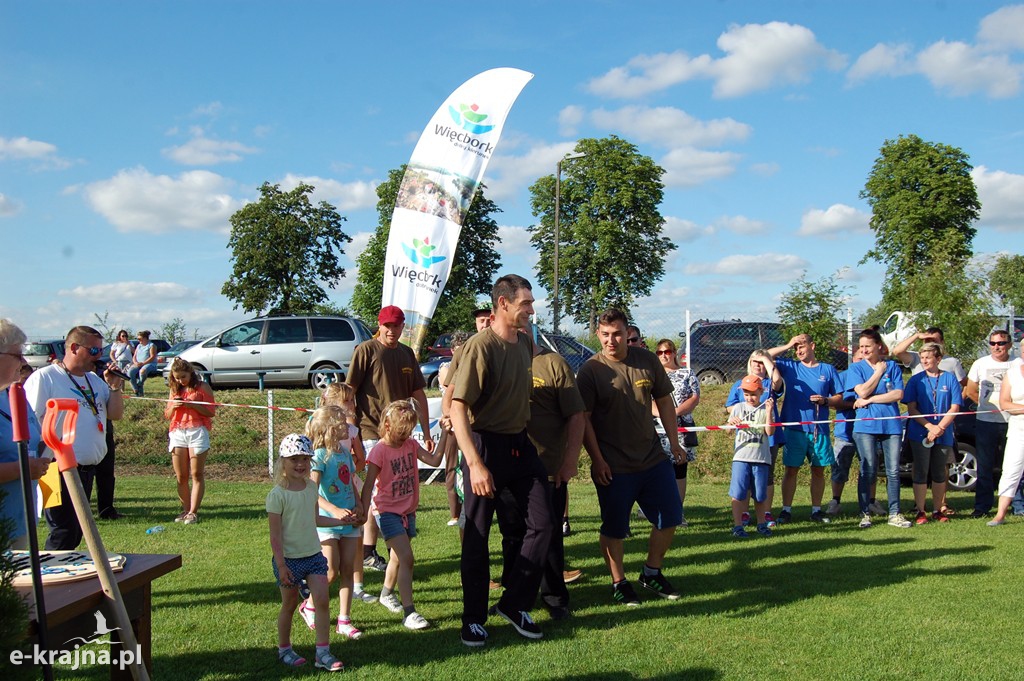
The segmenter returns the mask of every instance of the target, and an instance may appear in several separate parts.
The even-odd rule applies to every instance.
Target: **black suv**
[[[737,319],[720,321],[698,320],[691,325],[690,356],[681,355],[680,362],[688,365],[697,376],[702,385],[730,384],[742,378],[747,373],[747,361],[753,351],[760,348],[768,349],[783,345],[789,340],[783,337],[781,324],[774,322],[747,322]],[[829,358],[819,358],[830,363],[840,372],[848,367],[847,354],[834,350]]]

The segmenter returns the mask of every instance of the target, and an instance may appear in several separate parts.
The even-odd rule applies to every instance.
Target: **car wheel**
[[[974,490],[978,475],[978,465],[974,446],[963,442],[958,442],[954,460],[949,469],[948,487],[954,491],[967,492]]]
[[[708,369],[698,373],[698,380],[702,386],[722,385],[725,381],[724,375],[719,371],[712,369]]]
[[[320,391],[325,390],[330,383],[344,380],[344,375],[337,373],[326,373],[322,370],[333,371],[339,370],[338,366],[330,363],[327,363],[316,366],[310,376],[310,386],[314,389]]]

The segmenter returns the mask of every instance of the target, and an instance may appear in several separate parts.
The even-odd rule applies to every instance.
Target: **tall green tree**
[[[584,157],[563,163],[560,192],[558,286],[561,308],[577,323],[586,324],[592,334],[596,332],[596,317],[605,307],[614,306],[628,312],[635,298],[650,294],[655,284],[664,274],[665,256],[676,247],[662,233],[664,220],[658,209],[663,197],[662,169],[630,143],[615,136],[600,139],[580,139],[573,150]],[[532,213],[540,222],[530,227],[532,244],[540,253],[536,269],[540,283],[550,294],[554,292],[554,255],[555,175],[540,177],[530,188]]]
[[[233,271],[221,292],[248,313],[274,312],[288,314],[311,313],[316,305],[328,300],[324,286],[333,289],[346,274],[338,259],[344,253],[343,245],[352,239],[341,230],[344,219],[331,204],[322,201],[314,206],[309,198],[315,187],[302,183],[289,192],[282,192],[279,185],[264,183],[260,188],[261,200],[248,204],[230,217],[232,227],[228,244],[232,251]]]
[[[991,291],[999,300],[1002,305],[1013,308],[1017,315],[1024,315],[1024,255],[1015,255],[1001,254],[997,259],[989,276],[989,287]]]
[[[924,141],[915,134],[884,142],[860,197],[868,202],[872,210],[870,225],[875,235],[875,245],[860,261],[875,260],[886,266],[886,276],[882,288],[883,304],[892,309],[914,310],[907,295],[916,287],[919,298],[923,290],[913,285],[913,278],[936,263],[943,263],[953,271],[963,268],[973,254],[974,224],[978,219],[981,206],[973,180],[968,156],[960,149],[943,144]]]
[[[492,215],[502,212],[500,208],[485,195],[485,185],[481,184],[465,217],[450,274],[427,332],[427,340],[432,341],[437,334],[471,327],[473,310],[479,295],[489,295],[501,261],[496,248],[498,241],[498,226]],[[379,222],[365,249],[357,258],[358,268],[357,280],[350,303],[353,312],[371,328],[375,327],[382,300],[385,257],[394,207],[406,168],[405,164],[388,172],[388,179],[377,187]]]
[[[815,281],[808,281],[805,270],[798,279],[791,283],[787,291],[782,297],[776,311],[782,324],[782,334],[787,339],[802,333],[809,334],[815,343],[817,356],[827,361],[832,351],[845,336],[846,323],[843,311],[847,301],[847,288],[838,282],[838,272]]]

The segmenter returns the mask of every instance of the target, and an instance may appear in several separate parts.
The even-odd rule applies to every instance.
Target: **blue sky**
[[[337,206],[353,239],[343,256],[348,275],[330,295],[344,305],[356,280],[355,260],[376,224],[375,185],[408,159],[426,121],[453,89],[478,72],[503,65],[535,73],[513,107],[487,174],[488,195],[500,205],[502,271],[535,276],[526,227],[532,223],[527,189],[582,137],[623,136],[664,168],[666,232],[678,245],[653,296],[637,303],[638,318],[652,329],[682,329],[681,310],[712,317],[773,318],[779,296],[804,269],[813,280],[843,268],[855,312],[877,303],[883,269],[857,263],[873,243],[867,205],[857,197],[883,142],[905,133],[959,147],[969,154],[983,207],[975,247],[979,259],[1001,251],[1020,252],[1024,227],[1024,4],[946,1],[639,2],[383,3],[325,2],[14,2],[0,1],[0,232],[4,237],[0,315],[10,317],[33,337],[58,336],[108,310],[111,324],[154,329],[175,316],[207,335],[246,317],[218,292],[229,274],[228,219],[266,180],[290,188],[302,180],[317,186],[316,197]]]

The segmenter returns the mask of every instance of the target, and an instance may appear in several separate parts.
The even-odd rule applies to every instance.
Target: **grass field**
[[[384,679],[943,679],[1013,678],[1020,671],[1019,591],[1024,578],[1024,523],[1013,521],[998,529],[965,518],[901,530],[883,525],[860,531],[852,514],[824,527],[802,521],[779,530],[773,538],[731,539],[726,485],[692,482],[686,506],[690,527],[679,531],[665,570],[684,595],[679,602],[658,601],[641,594],[642,607],[628,610],[611,602],[607,575],[597,549],[597,500],[590,483],[571,484],[573,535],[566,540],[568,561],[585,572],[585,578],[570,587],[574,618],[553,623],[541,609],[534,613],[545,634],[543,641],[526,641],[492,617],[488,627],[491,636],[485,649],[467,649],[459,640],[461,601],[458,572],[458,533],[448,526],[443,486],[424,487],[416,541],[416,603],[434,627],[421,633],[404,630],[398,617],[379,605],[353,604],[353,620],[365,633],[359,641],[343,641],[332,635],[332,648],[347,665],[347,678]],[[275,619],[280,600],[271,572],[267,524],[262,505],[270,483],[211,480],[201,524],[185,527],[171,522],[177,505],[171,476],[122,476],[118,482],[119,507],[128,517],[99,523],[108,548],[122,552],[181,553],[184,568],[156,581],[153,593],[153,652],[155,679],[275,679],[319,676],[311,662],[301,670],[288,670],[275,660]],[[627,540],[627,570],[638,572],[646,549],[642,522],[634,520],[635,539]],[[299,653],[311,658],[313,636],[297,617],[292,639]],[[103,679],[105,669],[58,670],[58,678]],[[381,574],[367,573],[367,590],[379,590]],[[161,523],[167,530],[146,536],[145,528]],[[966,497],[952,497],[958,509],[970,508]],[[797,505],[796,518],[805,518],[810,509]],[[807,503],[805,486],[796,501]]]

